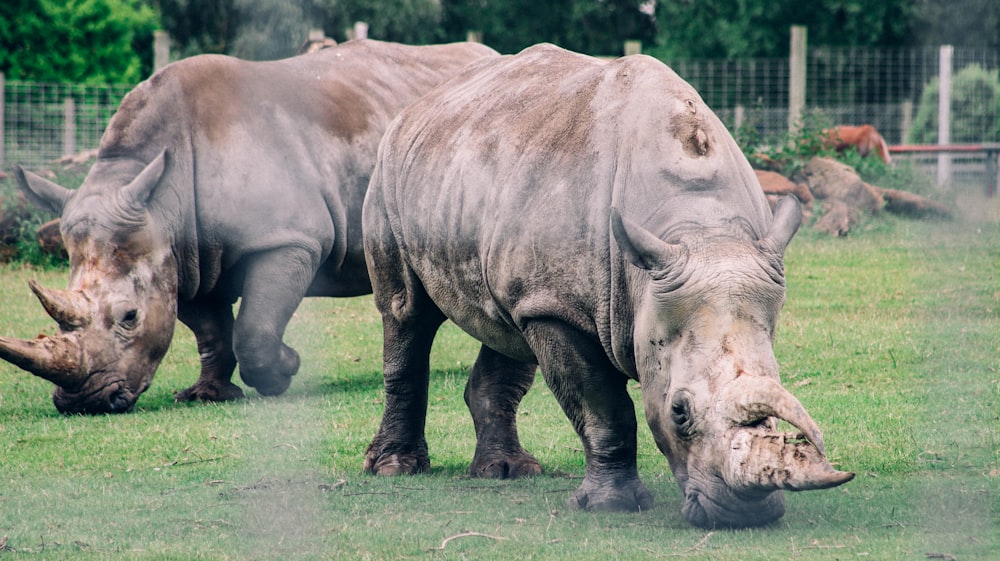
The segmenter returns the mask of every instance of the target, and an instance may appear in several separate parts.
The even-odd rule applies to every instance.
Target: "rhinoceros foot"
[[[508,456],[500,452],[492,453],[477,453],[470,467],[470,475],[474,477],[500,479],[510,479],[536,476],[542,474],[541,464],[529,453],[522,449],[517,453]]]
[[[400,453],[378,454],[369,450],[366,454],[364,464],[365,471],[380,476],[387,476],[410,475],[428,471],[430,466],[429,457],[416,454]]]
[[[240,377],[247,384],[252,387],[260,394],[266,396],[275,396],[284,393],[290,385],[292,376],[298,371],[300,364],[300,359],[297,352],[286,345],[281,345],[281,350],[275,361],[265,363],[254,361],[240,361]]]
[[[244,394],[241,388],[228,381],[214,380],[198,380],[193,386],[175,393],[175,401],[180,402],[200,401],[213,402],[229,401],[243,398]]]
[[[637,478],[631,479],[623,483],[611,484],[599,484],[586,477],[584,482],[573,494],[568,500],[568,505],[571,510],[606,511],[622,511],[627,512],[652,510],[654,503],[653,496],[641,481]]]

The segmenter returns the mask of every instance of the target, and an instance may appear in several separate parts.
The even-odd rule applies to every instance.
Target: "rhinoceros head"
[[[17,167],[14,172],[22,189],[34,203],[61,213],[61,232],[70,260],[70,278],[67,290],[47,289],[31,280],[30,287],[50,316],[59,324],[59,334],[27,340],[0,337],[0,357],[57,385],[52,401],[62,413],[106,413],[130,411],[140,394],[148,388],[159,363],[170,344],[176,317],[177,285],[176,265],[169,243],[149,219],[148,206],[152,192],[164,172],[165,153],[144,167],[117,164],[116,172],[98,162],[83,187],[100,177],[102,182],[121,188],[68,190]]]
[[[705,232],[669,244],[614,212],[611,225],[619,246],[628,259],[651,277],[635,318],[634,345],[646,416],[657,445],[668,459],[686,500],[681,511],[689,522],[700,527],[742,527],[768,524],[784,515],[783,490],[808,490],[836,486],[850,480],[855,474],[837,471],[825,458],[822,433],[796,398],[781,386],[772,346],[778,315],[784,301],[783,252],[802,219],[798,201],[788,197],[779,203],[769,233],[757,241],[746,235]],[[795,427],[801,434],[778,432],[779,419]]]

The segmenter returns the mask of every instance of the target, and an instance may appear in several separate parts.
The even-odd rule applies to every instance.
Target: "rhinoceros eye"
[[[673,400],[671,404],[671,419],[675,426],[679,436],[686,439],[693,436],[693,420],[690,400],[684,395],[678,395]]]
[[[125,312],[119,322],[120,326],[126,329],[133,329],[137,326],[138,322],[138,310],[132,309]]]

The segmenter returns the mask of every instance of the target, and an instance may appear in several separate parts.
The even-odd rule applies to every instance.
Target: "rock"
[[[880,211],[884,203],[881,193],[876,189],[862,181],[859,175],[849,166],[830,158],[812,158],[803,169],[803,174],[807,185],[814,196],[821,199],[837,199],[849,206],[866,212],[875,213]]]
[[[767,195],[783,196],[789,194],[794,194],[806,209],[812,208],[814,197],[808,187],[804,184],[794,182],[777,172],[755,169],[755,173],[761,186],[763,191]]]
[[[891,189],[879,189],[885,202],[885,210],[895,213],[917,218],[932,218],[951,219],[954,215],[949,207],[909,192]]]
[[[817,222],[813,228],[837,237],[843,237],[847,235],[852,227],[857,224],[858,218],[858,210],[850,207],[848,204],[838,199],[828,199],[823,202],[823,215]]]

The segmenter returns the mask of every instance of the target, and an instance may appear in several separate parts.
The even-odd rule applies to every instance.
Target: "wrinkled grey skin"
[[[376,302],[383,318],[386,403],[382,425],[366,453],[365,469],[376,474],[411,473],[428,469],[428,453],[424,435],[430,350],[436,328],[447,318],[483,343],[465,392],[478,436],[471,474],[506,478],[539,473],[539,463],[518,443],[515,410],[533,380],[536,364],[584,443],[587,475],[570,500],[571,507],[600,510],[646,510],[654,504],[636,469],[636,418],[625,384],[631,379],[640,382],[647,421],[685,496],[683,514],[694,525],[736,527],[766,524],[784,515],[783,490],[826,488],[849,480],[853,474],[838,472],[823,458],[822,436],[799,402],[780,386],[772,344],[785,293],[782,256],[802,217],[797,200],[783,199],[773,217],[750,166],[722,124],[691,87],[655,59],[632,55],[609,63],[542,44],[515,55],[481,61],[405,110],[390,126],[382,143],[363,211],[365,249]],[[806,436],[775,432],[779,417],[798,427]]]
[[[19,168],[14,171],[22,189],[37,204],[61,214],[61,230],[71,261],[70,285],[64,292],[31,285],[51,316],[60,323],[60,335],[28,341],[0,337],[0,357],[58,384],[53,399],[60,412],[107,413],[128,411],[148,387],[171,339],[177,317],[196,334],[202,371],[195,385],[176,394],[178,400],[229,400],[244,395],[230,379],[238,362],[243,381],[265,396],[283,393],[300,366],[297,353],[281,341],[287,324],[303,296],[352,296],[370,292],[360,236],[360,210],[379,141],[388,123],[406,105],[474,60],[497,53],[473,43],[418,47],[372,41],[353,41],[311,54],[273,62],[249,62],[222,56],[198,56],[169,65],[127,95],[102,138],[98,158],[79,191],[70,191]],[[234,320],[232,305],[242,297],[238,316]]]

